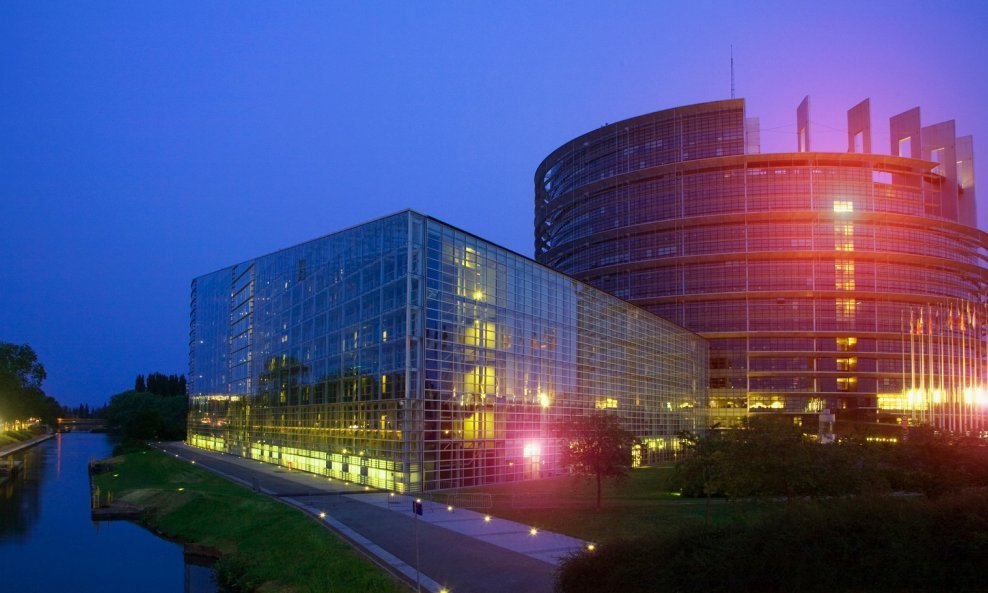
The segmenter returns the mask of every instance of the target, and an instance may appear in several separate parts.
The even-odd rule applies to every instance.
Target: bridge
[[[59,418],[57,428],[59,432],[100,432],[106,430],[106,420],[95,418]]]

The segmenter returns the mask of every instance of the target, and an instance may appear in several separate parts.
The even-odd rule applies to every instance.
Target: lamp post
[[[423,509],[421,499],[415,499],[412,503],[416,556],[416,592],[421,593],[420,580],[420,565],[418,527],[418,517],[423,514]]]

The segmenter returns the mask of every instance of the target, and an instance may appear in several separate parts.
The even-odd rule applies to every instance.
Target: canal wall
[[[20,471],[22,467],[22,462],[11,459],[4,460],[3,458],[17,452],[34,446],[55,436],[53,432],[23,441],[9,444],[0,448],[0,486],[1,486],[14,479]]]

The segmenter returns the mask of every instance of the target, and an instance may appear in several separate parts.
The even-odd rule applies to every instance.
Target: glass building
[[[848,153],[812,152],[808,98],[797,108],[796,152],[760,154],[758,119],[746,117],[744,100],[734,99],[669,109],[607,125],[565,143],[542,162],[535,175],[536,260],[692,330],[710,340],[710,421],[729,423],[752,412],[790,414],[796,423],[829,420],[833,415],[849,429],[860,423],[929,423],[956,431],[986,430],[984,318],[984,233],[976,228],[972,138],[955,136],[953,121],[922,127],[918,108],[893,117],[890,123],[891,156],[872,153],[869,100],[848,111]]]
[[[195,278],[191,291],[189,444],[403,493],[534,478],[560,473],[558,421],[600,410],[613,411],[640,440],[633,453],[641,464],[667,458],[677,446],[676,433],[697,428],[696,410],[707,406],[707,344],[698,335],[517,254],[418,213],[406,211]]]

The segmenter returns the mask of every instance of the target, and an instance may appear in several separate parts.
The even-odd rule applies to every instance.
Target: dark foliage
[[[184,375],[166,375],[156,372],[148,374],[146,379],[144,375],[138,375],[135,381],[135,386],[134,391],[139,392],[146,392],[166,397],[175,396],[183,396],[187,395],[187,387]]]
[[[751,418],[739,428],[727,430],[713,429],[702,435],[686,435],[687,453],[676,465],[673,483],[687,497],[713,496],[733,498],[814,498],[885,493],[894,491],[920,492],[932,498],[959,491],[966,487],[988,487],[988,449],[975,440],[958,439],[936,434],[928,427],[911,428],[899,444],[871,443],[847,438],[835,444],[821,445],[805,438],[797,427],[770,419]]]
[[[804,501],[782,506],[780,511],[748,525],[698,526],[673,535],[615,542],[569,557],[558,570],[556,589],[558,593],[617,591],[624,593],[699,592],[811,592],[854,591],[858,593],[896,591],[988,591],[988,582],[984,577],[984,559],[988,557],[988,498],[980,491],[933,500],[923,498],[889,497],[840,498],[817,502]]]
[[[41,386],[46,376],[44,366],[39,362],[36,354],[30,346],[0,342],[0,418],[7,420],[25,420],[32,417],[40,418],[44,424],[54,425],[62,408],[56,400],[45,394]]]
[[[188,410],[187,399],[183,397],[163,396],[145,392],[128,391],[113,396],[107,406],[105,414],[110,430],[124,440],[183,440],[186,435],[186,421]]]

